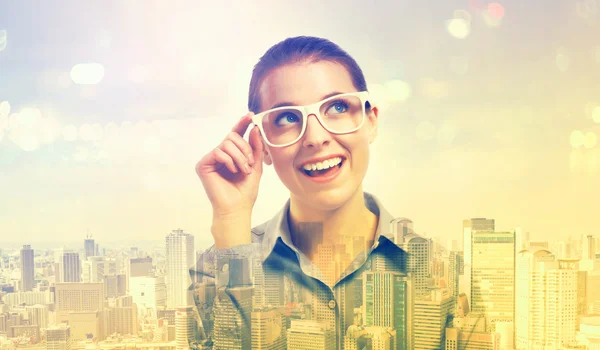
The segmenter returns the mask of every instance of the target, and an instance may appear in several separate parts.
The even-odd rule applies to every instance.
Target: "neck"
[[[374,240],[377,226],[377,217],[366,207],[362,187],[362,185],[344,204],[337,208],[329,210],[321,210],[298,200],[292,196],[290,202],[289,220],[292,243],[312,261],[315,256],[319,245],[323,244],[337,246],[343,244],[352,245],[348,242],[365,241],[364,245],[355,245],[365,247]],[[354,256],[361,252],[347,251]]]

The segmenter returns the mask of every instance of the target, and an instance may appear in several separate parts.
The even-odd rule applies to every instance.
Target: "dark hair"
[[[362,71],[355,60],[345,51],[334,43],[326,39],[322,38],[307,36],[290,37],[282,41],[269,48],[254,67],[249,88],[248,109],[256,114],[261,111],[260,98],[258,90],[262,81],[267,74],[274,69],[288,64],[301,63],[314,63],[320,61],[330,61],[338,63],[344,66],[350,75],[355,88],[359,91],[363,91],[367,90],[367,85]],[[367,103],[367,109],[371,105]]]

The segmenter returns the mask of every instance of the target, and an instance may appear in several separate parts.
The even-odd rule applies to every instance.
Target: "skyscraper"
[[[514,284],[515,262],[515,232],[474,231],[472,238],[472,244],[471,299],[471,311],[478,313],[484,313],[489,320],[492,330],[496,322],[514,322]]]
[[[577,260],[567,259],[556,259],[555,255],[548,250],[538,247],[534,247],[520,252],[517,256],[515,315],[516,347],[520,349],[530,349],[538,346],[542,348],[562,348],[573,344],[578,326],[577,295],[578,272],[574,266]]]
[[[81,282],[81,269],[80,265],[79,254],[70,250],[62,249],[58,251],[56,256],[58,265],[57,281],[62,282]]]
[[[253,287],[246,286],[244,287],[235,287],[217,291],[217,296],[215,300],[214,323],[214,344],[216,349],[223,349],[242,350],[251,348],[251,320]]]
[[[407,270],[410,273],[416,298],[426,295],[428,295],[428,283],[431,276],[430,272],[431,254],[431,249],[432,245],[431,240],[422,237],[416,234],[410,234],[404,237],[404,242],[401,246],[402,249],[408,253]],[[400,338],[400,334],[398,334],[398,338]]]
[[[463,256],[457,251],[450,251],[449,256],[448,277],[448,284],[449,290],[451,295],[457,298],[459,294],[459,279],[462,262]]]
[[[464,273],[459,283],[460,292],[464,292],[470,299],[471,296],[471,287],[472,247],[472,235],[473,231],[495,231],[495,223],[494,219],[478,218],[469,219],[463,220],[463,234],[462,238],[464,257]]]
[[[34,271],[35,273],[34,252],[30,245],[24,245],[20,252],[21,274],[22,291],[30,291],[34,288],[35,279]]]
[[[88,258],[92,256],[96,256],[96,249],[95,240],[89,236],[84,239],[84,256],[83,260],[87,260]]]
[[[170,234],[166,236],[166,260],[167,294],[167,305],[170,309],[187,306],[193,304],[188,288],[191,282],[189,275],[189,268],[193,266],[195,257],[194,250],[194,236],[183,232],[183,230],[177,230],[173,230]]]
[[[412,304],[411,297],[411,289],[410,282],[407,276],[396,272],[366,272],[364,276],[363,289],[364,308],[363,321],[365,326],[389,327],[395,330],[397,342],[397,349],[405,349],[409,347],[406,341],[409,337],[410,319],[410,308]]]

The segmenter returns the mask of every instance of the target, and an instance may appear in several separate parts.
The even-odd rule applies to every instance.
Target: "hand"
[[[260,179],[262,175],[264,145],[261,139],[258,127],[254,126],[249,133],[249,143],[242,137],[251,121],[252,111],[239,120],[221,143],[198,162],[196,166],[196,172],[200,179],[213,208],[213,218],[233,218],[237,215],[251,215],[252,209],[257,198]]]

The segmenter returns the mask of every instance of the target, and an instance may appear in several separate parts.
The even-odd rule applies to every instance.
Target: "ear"
[[[369,144],[373,143],[378,133],[378,108],[374,106],[372,106],[367,120],[369,127]]]
[[[263,151],[263,160],[266,165],[272,165],[272,159],[270,153],[270,152],[267,146],[266,145]]]

